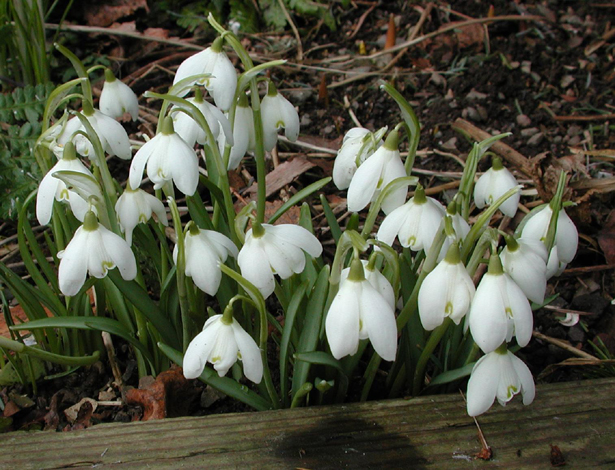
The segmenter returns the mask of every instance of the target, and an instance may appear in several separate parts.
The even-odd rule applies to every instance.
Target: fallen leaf
[[[551,448],[550,455],[551,466],[556,467],[567,465],[566,464],[565,460],[561,451],[557,445],[550,445]]]
[[[275,193],[294,180],[306,171],[314,167],[316,165],[303,157],[297,157],[293,159],[285,162],[266,175],[266,194],[269,196]],[[251,193],[255,197],[257,190],[257,184],[255,182],[246,192],[249,196]]]
[[[610,212],[604,225],[597,237],[599,245],[603,252],[604,253],[607,264],[615,264],[615,209]]]
[[[91,26],[107,27],[118,20],[133,15],[138,9],[143,9],[147,12],[148,10],[147,0],[115,0],[109,4],[91,3],[85,15],[86,23]]]
[[[90,419],[92,414],[96,409],[99,404],[94,399],[86,397],[74,405],[69,407],[64,410],[64,413],[71,424],[78,422],[81,414],[81,422],[84,418],[83,414],[89,412]],[[88,406],[83,407],[87,402]]]

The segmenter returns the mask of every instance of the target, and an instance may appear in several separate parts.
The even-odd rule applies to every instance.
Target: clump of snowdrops
[[[526,405],[534,399],[534,381],[528,368],[513,352],[529,343],[533,328],[532,308],[544,304],[547,279],[561,272],[575,255],[578,235],[562,204],[565,174],[554,199],[526,215],[515,233],[501,233],[488,224],[497,210],[513,218],[519,205],[520,185],[496,157],[490,170],[476,178],[477,164],[501,134],[475,144],[468,157],[457,194],[444,204],[429,196],[411,173],[421,131],[416,116],[406,101],[389,83],[381,87],[399,106],[403,121],[391,129],[350,129],[335,160],[332,180],[339,190],[347,190],[348,224],[341,228],[323,194],[319,197],[335,246],[334,259],[324,260],[322,244],[314,234],[310,205],[302,202],[298,224],[275,224],[286,210],[313,196],[332,179],[327,177],[300,190],[266,219],[266,156],[276,145],[281,129],[291,142],[299,137],[298,111],[262,73],[283,63],[277,60],[256,66],[235,35],[209,19],[219,35],[212,45],[181,63],[167,94],[144,93],[161,102],[157,133],[132,142],[117,119],[127,113],[137,120],[139,102],[133,92],[107,69],[97,110],[89,80],[101,74],[97,67],[87,70],[73,54],[61,46],[56,47],[71,60],[80,77],[56,88],[48,101],[36,155],[44,175],[38,190],[20,207],[19,246],[33,282],[27,283],[2,266],[2,279],[22,305],[31,321],[12,327],[13,340],[2,339],[1,347],[18,352],[11,364],[24,380],[37,378],[18,359],[50,361],[64,366],[64,373],[99,359],[101,330],[130,343],[142,375],[155,374],[168,367],[171,361],[183,366],[184,376],[198,379],[259,410],[345,400],[352,385],[362,400],[367,399],[377,376],[384,377],[378,387],[390,396],[454,389],[468,376],[467,409],[472,417],[487,411],[496,398],[503,405],[520,392]],[[246,159],[254,161],[258,190],[255,198],[237,212],[227,173]],[[49,262],[28,221],[28,210],[34,200],[38,222],[51,228],[43,233]],[[131,161],[127,172],[109,172],[108,161],[114,158]],[[229,46],[240,60],[240,74],[225,52]],[[399,149],[405,135],[409,154],[403,162]],[[81,102],[80,111],[68,110],[71,102]],[[21,335],[22,329],[33,332],[33,340]],[[476,287],[473,280],[482,268],[484,272]]]

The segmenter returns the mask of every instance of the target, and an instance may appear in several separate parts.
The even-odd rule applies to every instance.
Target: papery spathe
[[[489,353],[482,357],[474,366],[468,383],[467,394],[467,411],[470,416],[477,416],[487,411],[492,405],[496,398],[503,407],[518,393],[522,393],[524,406],[533,403],[535,395],[535,387],[533,377],[526,364],[503,347],[504,351],[498,350]]]
[[[289,224],[274,225],[263,224],[256,230],[260,233],[255,234],[254,229],[250,229],[246,234],[244,246],[240,250],[237,260],[243,277],[252,283],[262,294],[266,298],[272,294],[275,287],[274,274],[279,275],[283,280],[289,277],[294,273],[299,273],[304,270],[306,261],[303,251],[316,259],[322,252],[322,246],[316,237],[301,226]]]
[[[85,214],[83,225],[78,228],[65,250],[59,252],[60,263],[58,275],[60,291],[67,296],[73,296],[77,294],[85,282],[87,273],[97,278],[104,278],[110,269],[117,267],[123,279],[131,280],[136,277],[137,271],[135,257],[128,243],[121,237],[99,224],[94,213],[90,211]]]
[[[237,360],[241,359],[245,376],[254,383],[261,383],[263,372],[263,365],[259,347],[254,340],[241,326],[237,321],[231,318],[228,322],[223,315],[219,314],[209,318],[205,324],[202,331],[190,342],[183,359],[183,371],[186,378],[191,379],[199,377],[203,371],[206,363],[210,362],[220,377],[223,377]]]

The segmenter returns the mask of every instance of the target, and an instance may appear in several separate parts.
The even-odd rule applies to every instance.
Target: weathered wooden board
[[[474,421],[466,415],[461,395],[452,395],[278,411],[207,416],[199,418],[182,418],[127,424],[103,424],[81,431],[66,433],[11,433],[0,436],[0,469],[122,468],[251,468],[264,469],[417,468],[462,468],[551,469],[551,444],[560,447],[568,468],[615,468],[615,379],[595,380],[540,386],[534,404],[525,408],[517,400],[506,407],[495,406],[478,420],[486,439],[493,450],[493,458],[490,462],[473,458],[481,448]]]

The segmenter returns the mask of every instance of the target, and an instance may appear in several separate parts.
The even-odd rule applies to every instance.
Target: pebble
[[[541,132],[538,133],[533,135],[528,141],[528,145],[531,146],[535,146],[539,145],[542,141],[545,135]]]
[[[531,120],[528,116],[524,114],[521,114],[516,116],[516,121],[519,126],[523,127],[527,127],[531,125]]]
[[[540,132],[540,130],[536,127],[531,127],[533,128],[528,128],[521,130],[521,135],[524,137],[530,137]]]

